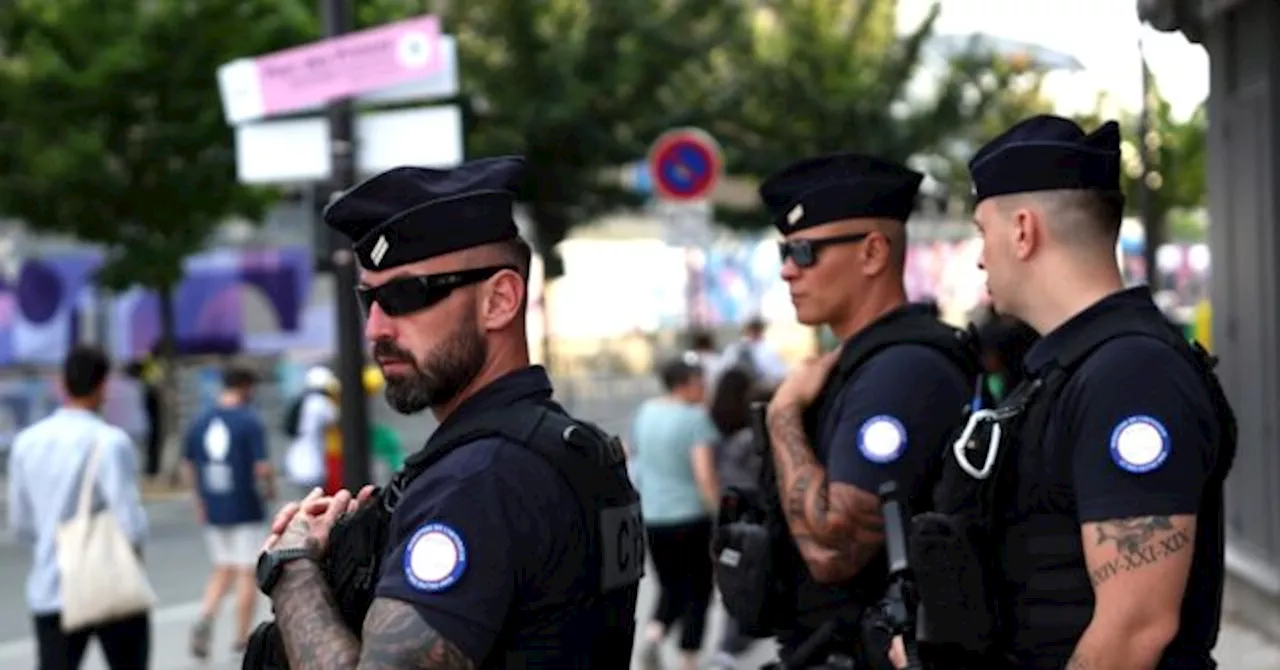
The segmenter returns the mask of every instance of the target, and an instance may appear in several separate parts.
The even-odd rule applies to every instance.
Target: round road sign
[[[661,199],[673,201],[687,201],[707,198],[715,188],[721,173],[723,162],[719,146],[708,133],[694,128],[682,128],[669,131],[660,136],[651,149],[648,158],[648,167],[656,195]]]

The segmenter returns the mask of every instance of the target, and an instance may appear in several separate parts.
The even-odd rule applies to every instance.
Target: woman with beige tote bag
[[[148,611],[156,602],[156,597],[143,568],[140,559],[109,506],[94,513],[92,505],[98,474],[101,444],[96,441],[88,454],[76,508],[71,518],[60,524],[57,531],[58,561],[62,607],[61,624],[64,632],[71,632]]]

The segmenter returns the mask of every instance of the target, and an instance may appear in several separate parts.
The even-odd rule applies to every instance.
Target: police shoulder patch
[[[897,460],[905,450],[907,443],[907,435],[903,424],[891,415],[878,415],[865,420],[858,431],[858,449],[865,458],[876,463],[890,463]]]
[[[460,579],[466,570],[468,558],[466,548],[462,538],[451,526],[437,522],[431,522],[423,525],[415,532],[407,544],[404,552],[403,567],[406,579],[416,589],[427,592],[438,592],[448,589]]]
[[[1168,457],[1171,449],[1170,440],[1167,430],[1160,421],[1148,415],[1134,415],[1120,421],[1113,429],[1110,439],[1110,452],[1113,462],[1122,469],[1135,474],[1143,474],[1161,467]]]

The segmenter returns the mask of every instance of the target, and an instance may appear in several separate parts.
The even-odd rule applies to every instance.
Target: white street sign
[[[700,248],[708,246],[713,242],[715,237],[713,204],[708,200],[680,202],[661,202],[657,204],[657,214],[661,218],[664,241],[671,246]]]
[[[363,175],[369,175],[402,165],[447,168],[461,164],[464,155],[461,111],[455,104],[363,113],[356,118],[357,169]],[[328,120],[323,117],[257,122],[236,127],[236,156],[238,177],[242,184],[295,184],[327,180],[333,175]]]

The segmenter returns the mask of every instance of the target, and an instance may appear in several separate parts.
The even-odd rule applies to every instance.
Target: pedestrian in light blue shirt
[[[703,404],[706,390],[703,370],[694,356],[667,364],[660,373],[666,394],[646,401],[638,410],[633,428],[632,469],[639,489],[649,548],[661,588],[657,611],[647,628],[642,656],[645,668],[657,667],[659,645],[674,624],[681,623],[682,666],[688,670],[695,669],[712,591],[712,569],[709,553],[712,513],[718,501],[719,491],[711,447],[720,437]]]
[[[40,670],[76,670],[80,665],[90,638],[98,638],[111,670],[134,670],[147,668],[150,644],[150,627],[147,612],[70,633],[61,630],[60,585],[56,539],[58,526],[73,516],[88,455],[95,448],[100,451],[94,505],[108,508],[115,516],[121,529],[140,554],[147,532],[147,522],[140,495],[137,457],[134,444],[124,431],[105,422],[99,415],[111,362],[101,350],[91,347],[78,347],[69,352],[63,366],[64,405],[48,417],[20,432],[9,454],[9,524],[18,537],[33,548],[33,564],[26,583],[27,600],[34,619]]]

